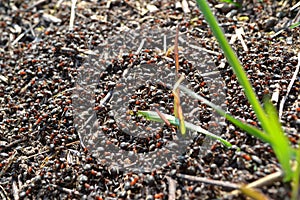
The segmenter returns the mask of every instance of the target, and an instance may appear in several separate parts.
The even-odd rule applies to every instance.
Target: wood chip
[[[5,83],[7,84],[8,82],[8,80],[5,76],[1,75],[0,76],[0,80]]]
[[[44,13],[46,14],[43,14],[43,17],[46,21],[56,23],[61,23],[62,21],[62,20],[52,15],[48,14]]]
[[[159,10],[155,5],[147,4],[146,8],[148,9],[150,13],[155,12]]]
[[[182,3],[182,8],[185,14],[186,13],[190,13],[190,11],[188,3],[186,0],[183,0]]]
[[[276,88],[273,93],[271,98],[271,102],[276,105],[277,105],[279,98],[279,96],[281,88],[279,84],[277,84],[279,83],[275,84]]]

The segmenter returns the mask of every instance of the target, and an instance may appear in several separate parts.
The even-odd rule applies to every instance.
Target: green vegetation
[[[229,142],[214,134],[202,128],[191,123],[185,121],[184,124],[187,129],[199,132],[204,134],[214,139],[218,140],[224,145],[227,147],[231,147],[232,146]],[[164,121],[156,112],[152,111],[138,111],[138,115],[141,116],[142,116],[148,120],[164,123]],[[174,125],[178,127],[180,126],[180,122],[179,119],[171,115],[163,114],[166,119],[173,125]]]

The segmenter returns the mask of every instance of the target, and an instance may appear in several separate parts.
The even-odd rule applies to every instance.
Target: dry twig
[[[278,172],[273,173],[266,176],[251,183],[246,185],[245,188],[256,188],[272,184],[273,183],[282,179],[284,174],[283,173],[282,171],[278,171]],[[230,193],[232,195],[237,195],[242,191],[238,190],[235,190]]]
[[[56,188],[61,191],[69,194],[82,195],[81,193],[76,190],[72,189],[73,190],[63,187],[53,184],[48,185],[55,188]]]
[[[69,26],[69,30],[73,30],[75,17],[75,12],[76,4],[77,0],[72,0],[71,10],[70,21]]]
[[[19,194],[19,190],[17,184],[15,180],[13,180],[12,184],[12,188],[14,200],[19,200],[20,198]]]
[[[182,178],[192,181],[200,182],[212,185],[219,186],[227,188],[235,189],[239,189],[240,187],[240,185],[233,183],[225,181],[214,180],[203,177],[198,177],[189,175],[181,174],[176,175],[180,178]]]
[[[166,176],[166,178],[168,182],[169,186],[168,187],[169,193],[168,198],[169,200],[173,200],[176,199],[176,181],[170,177],[168,176]]]
[[[15,159],[16,154],[17,156],[17,151],[15,150],[13,154],[8,158],[8,163],[6,163],[6,164],[3,169],[2,169],[0,173],[0,177],[6,172]]]
[[[247,46],[244,40],[242,35],[244,35],[245,34],[243,28],[241,27],[242,28],[237,28],[235,31],[238,39],[240,40],[243,48],[245,52],[248,52],[249,51]]]
[[[10,200],[10,199],[7,193],[4,188],[0,185],[0,189],[2,190],[2,192],[0,191],[0,195],[1,199],[6,200]]]
[[[255,181],[249,184],[245,185],[237,184],[226,181],[222,181],[209,179],[204,177],[198,177],[189,175],[181,174],[176,175],[180,178],[183,178],[192,181],[200,182],[212,185],[219,186],[226,188],[236,189],[230,193],[229,196],[234,195],[238,195],[241,191],[241,187],[242,189],[249,188],[256,188],[272,184],[273,183],[282,179],[284,174],[283,173],[282,171],[278,171],[278,172],[273,173]]]
[[[296,67],[295,71],[291,80],[287,88],[287,90],[286,94],[282,99],[280,103],[279,110],[279,120],[282,116],[283,110],[285,102],[288,97],[289,94],[296,79],[299,73],[300,63],[300,52],[298,52],[298,63]]]

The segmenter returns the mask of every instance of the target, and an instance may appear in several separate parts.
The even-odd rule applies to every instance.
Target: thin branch
[[[69,194],[82,195],[81,193],[76,190],[72,189],[73,190],[66,188],[53,184],[51,184],[49,185],[61,191]]]
[[[219,186],[227,188],[236,189],[240,189],[241,186],[237,184],[226,181],[222,181],[209,179],[204,177],[199,177],[188,175],[182,174],[178,174],[177,177],[186,179],[191,181],[200,182],[212,185]]]
[[[34,29],[40,22],[38,22],[32,26],[19,35],[18,36],[10,45],[13,46],[17,43],[20,41],[18,40],[20,40],[30,31],[32,30],[30,29]]]
[[[19,200],[20,198],[19,194],[19,190],[17,184],[15,180],[13,180],[12,185],[12,191],[14,199],[15,200]]]
[[[27,138],[21,138],[23,139],[19,139],[12,142],[6,145],[0,146],[0,152],[8,148],[10,148],[17,144],[18,144],[27,140]]]
[[[166,176],[167,182],[168,180],[168,186],[169,184],[168,189],[169,194],[168,196],[168,200],[172,200],[176,199],[176,181],[170,177],[168,176]]]
[[[69,26],[69,30],[73,30],[75,18],[75,12],[76,4],[77,0],[72,0],[71,10],[70,21]]]
[[[47,153],[51,151],[51,148],[50,147],[46,147],[48,148],[44,151],[40,152],[36,154],[31,155],[21,159],[24,159],[22,160],[26,159],[26,160],[31,158],[34,157],[35,157],[42,154]],[[80,140],[78,140],[67,144],[64,146],[60,146],[55,148],[54,150],[56,151],[65,147],[71,146],[72,145],[79,144],[80,142]]]
[[[157,109],[155,109],[155,110],[158,115],[165,123],[169,128],[171,125],[171,124],[161,112]]]
[[[47,2],[49,0],[40,0],[36,2],[27,8],[25,11],[28,11],[34,8],[35,7],[36,7],[42,4]]]
[[[286,94],[282,99],[280,103],[279,110],[279,119],[281,119],[283,112],[284,105],[286,100],[287,99],[289,94],[296,79],[299,73],[300,63],[300,52],[298,52],[298,63],[296,67],[295,71],[291,80],[288,86]]]
[[[243,48],[245,52],[248,52],[249,51],[247,46],[244,40],[242,35],[244,35],[245,34],[243,28],[238,28],[234,31],[236,31],[236,34],[241,43]]]
[[[282,180],[283,176],[284,178],[284,173],[282,171],[278,171],[278,172],[273,173],[266,176],[253,182],[246,185],[245,188],[256,188],[269,185],[274,183],[274,182]],[[232,195],[237,195],[242,191],[238,190],[235,190],[230,193]]]
[[[212,185],[219,186],[226,188],[236,189],[229,194],[232,195],[237,195],[242,191],[240,190],[243,186],[243,188],[256,188],[264,186],[269,185],[277,181],[281,181],[284,175],[285,174],[281,171],[279,171],[274,173],[273,173],[255,181],[249,184],[245,185],[237,184],[226,181],[222,181],[209,179],[204,177],[199,177],[188,175],[182,174],[178,174],[177,177],[186,179],[191,181],[200,182]]]
[[[0,188],[3,192],[0,191],[0,196],[3,200],[4,199],[10,200],[10,199],[7,193],[4,188],[0,185]]]
[[[17,156],[17,151],[15,150],[13,154],[14,155],[12,155],[8,158],[8,162],[7,163],[1,171],[0,173],[0,177],[6,172],[15,159],[16,154]]]
[[[179,65],[179,55],[178,44],[179,30],[178,25],[176,29],[176,34],[174,44],[174,53],[175,59],[176,75],[176,81],[178,77]]]

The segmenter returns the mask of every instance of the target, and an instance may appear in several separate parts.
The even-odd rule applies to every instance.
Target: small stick
[[[188,3],[186,0],[183,0],[182,3],[182,8],[185,14],[186,13],[190,13],[190,11]]]
[[[5,173],[13,162],[15,158],[16,154],[17,156],[17,151],[14,151],[14,154],[12,155],[8,158],[8,162],[1,171],[0,173],[0,177]]]
[[[143,47],[146,40],[145,38],[143,39],[142,40],[137,51],[134,53],[139,54]]]
[[[166,176],[166,178],[168,182],[169,186],[168,189],[169,191],[168,200],[172,200],[176,199],[176,181],[170,177],[168,176]]]
[[[44,151],[40,152],[39,153],[28,156],[25,158],[22,159],[29,159],[33,157],[35,157],[42,154],[49,152],[51,150],[48,146],[48,149]],[[73,142],[72,142],[65,145],[66,148],[67,147],[75,144],[79,144],[81,142],[78,140]],[[65,148],[63,147],[56,147],[55,149],[56,151],[60,149]]]
[[[5,83],[8,84],[8,78],[4,77],[6,76],[0,75],[0,80]]]
[[[221,53],[214,51],[201,47],[199,47],[195,45],[190,44],[189,46],[192,48],[197,49],[200,51],[204,51],[210,54],[217,56],[221,55]]]
[[[241,186],[242,185],[233,183],[226,181],[221,181],[208,179],[203,177],[199,177],[182,174],[180,174],[176,175],[180,178],[183,178],[191,181],[195,181],[213,185],[219,186],[227,188],[236,189],[229,194],[231,195],[238,195],[240,192]],[[278,171],[278,172],[273,173],[255,181],[251,183],[244,186],[244,188],[256,188],[272,184],[273,183],[282,179],[284,174],[282,171]]]
[[[300,2],[296,3],[293,7],[290,8],[290,12],[291,11],[295,9],[300,6]]]
[[[158,109],[155,109],[156,112],[161,119],[165,122],[168,127],[172,126],[171,125],[171,124],[165,117]]]
[[[3,192],[4,193],[0,192],[0,196],[3,200],[4,199],[10,200],[10,199],[7,193],[4,188],[0,185],[0,188]]]
[[[178,48],[178,44],[179,30],[178,25],[176,29],[176,34],[175,38],[174,47],[175,63],[176,71],[176,82],[178,78],[179,64],[179,55],[178,51],[179,52]]]
[[[25,11],[28,11],[34,8],[35,7],[39,6],[39,5],[44,3],[48,1],[49,0],[40,0],[38,1],[32,5],[28,7]]]
[[[282,115],[285,102],[288,97],[289,94],[296,79],[299,73],[300,63],[300,52],[298,52],[298,63],[296,67],[295,71],[291,80],[288,86],[286,94],[282,99],[280,103],[279,110],[279,119],[281,119]]]
[[[253,182],[246,185],[245,188],[256,188],[272,184],[273,183],[282,179],[284,175],[285,174],[281,171],[279,171],[274,173],[273,173],[266,176]],[[242,191],[238,190],[235,190],[230,193],[232,195],[237,195]]]
[[[69,26],[69,30],[73,30],[75,17],[75,8],[77,0],[72,0],[71,10],[70,21]]]
[[[275,85],[276,87],[273,93],[271,98],[271,102],[276,105],[277,105],[279,98],[280,90],[280,86],[277,82]]]
[[[18,41],[24,37],[30,30],[31,32],[31,29],[34,29],[39,23],[39,22],[33,25],[33,26],[26,30],[17,37],[11,44],[11,46],[14,46],[17,42],[18,44]]]
[[[192,181],[200,182],[212,185],[220,186],[222,187],[234,189],[240,189],[240,185],[226,181],[224,181],[214,180],[202,177],[198,177],[189,175],[182,174],[178,174],[177,177],[186,179]]]
[[[2,146],[0,146],[0,152],[17,144],[23,142],[27,140],[27,138],[23,138],[23,139],[16,140],[6,145]]]
[[[61,191],[69,194],[82,195],[81,193],[73,189],[72,190],[67,188],[62,187],[54,184],[51,184],[49,185],[55,188],[56,188]]]
[[[243,35],[245,34],[243,28],[239,28],[235,30],[236,34],[238,38],[241,42],[243,48],[245,52],[248,52],[249,51],[247,45],[246,45],[244,40],[242,36]]]
[[[20,199],[19,194],[19,190],[17,186],[17,184],[15,180],[13,180],[12,184],[12,188],[14,200],[19,200]]]

